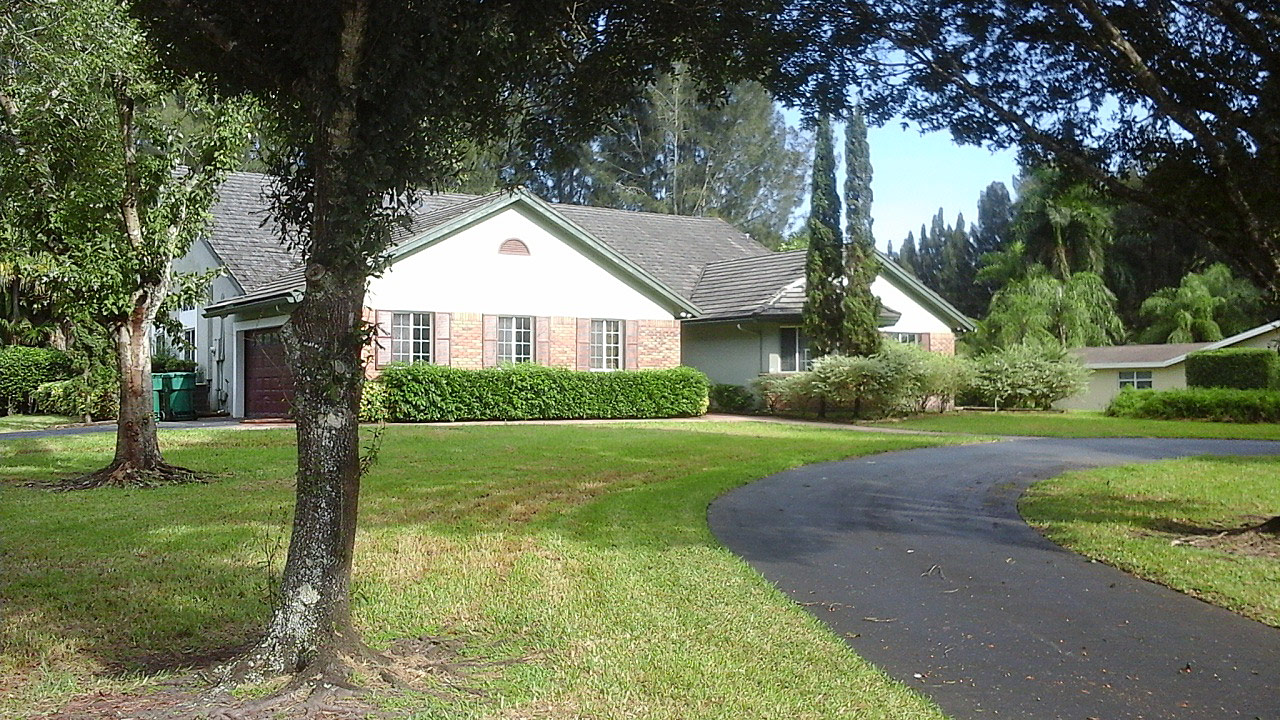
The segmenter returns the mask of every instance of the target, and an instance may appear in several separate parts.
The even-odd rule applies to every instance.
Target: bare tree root
[[[193,470],[161,462],[150,468],[140,468],[126,461],[115,461],[106,467],[76,478],[51,483],[43,486],[51,489],[61,491],[85,490],[108,487],[121,488],[151,488],[169,485],[207,482],[207,477]]]
[[[1215,533],[1199,533],[1177,537],[1170,542],[1171,545],[1184,545],[1199,546],[1211,544],[1224,538],[1235,536],[1256,534],[1261,535],[1280,535],[1280,516],[1274,516],[1260,523],[1237,528],[1228,529]]]
[[[264,645],[213,672],[216,688],[189,709],[185,717],[218,720],[253,720],[392,717],[375,703],[377,699],[400,693],[420,694],[441,699],[453,699],[459,694],[484,696],[484,691],[465,685],[466,678],[481,667],[502,664],[498,662],[465,659],[459,656],[457,644],[430,638],[399,641],[384,653],[371,649],[353,633],[339,634],[300,671],[291,675],[279,676],[279,656]],[[232,694],[233,689],[247,683],[260,683],[275,677],[287,678],[283,687],[261,698],[239,702]]]

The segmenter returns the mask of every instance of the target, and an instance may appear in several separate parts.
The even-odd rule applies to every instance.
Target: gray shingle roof
[[[692,299],[705,312],[697,319],[706,320],[748,318],[794,318],[802,314],[805,297],[805,278],[806,250],[771,252],[765,255],[711,263],[706,266],[698,283]],[[895,322],[901,314],[891,308],[881,306],[881,321]]]
[[[686,299],[690,299],[704,266],[709,262],[773,254],[753,239],[719,218],[698,218],[553,203],[556,211]],[[266,288],[271,289],[301,267],[300,255],[281,244],[278,225],[269,220],[267,192],[271,178],[256,173],[233,173],[221,189],[213,211],[214,222],[208,241],[247,294]],[[453,193],[422,195],[407,228],[397,230],[392,237],[397,243],[419,235],[490,202],[502,193],[483,196]]]
[[[1147,344],[1088,347],[1079,348],[1074,351],[1086,365],[1106,367],[1111,364],[1148,364],[1154,366],[1162,366],[1190,352],[1208,347],[1213,343],[1202,342],[1196,343]]]

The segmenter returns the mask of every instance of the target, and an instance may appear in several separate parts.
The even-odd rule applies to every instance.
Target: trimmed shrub
[[[67,377],[70,371],[70,364],[65,354],[53,349],[19,346],[7,346],[0,349],[0,412],[18,412],[31,410],[31,393],[41,384]]]
[[[164,352],[153,354],[151,362],[153,374],[163,373],[194,372],[197,367],[197,363],[191,360],[187,360],[179,356]]]
[[[1194,419],[1243,423],[1280,422],[1280,390],[1246,390],[1226,388],[1188,388],[1162,391],[1125,389],[1114,398],[1105,411],[1108,416],[1149,419]]]
[[[116,418],[119,407],[119,386],[117,370],[110,367],[100,366],[90,373],[88,380],[81,376],[41,384],[32,393],[32,403],[37,413],[82,417],[88,416],[95,420]]]
[[[747,388],[742,386],[730,384],[712,384],[709,391],[710,410],[734,413],[745,413],[753,411],[757,405],[757,397]]]
[[[1280,389],[1280,353],[1264,348],[1229,348],[1216,350],[1195,352],[1188,355],[1186,361],[1186,383],[1190,387],[1251,389]]]
[[[1063,350],[1018,345],[1005,348],[979,357],[974,360],[972,376],[965,394],[995,408],[1015,408],[1049,409],[1055,401],[1077,394],[1085,388],[1087,372],[1079,359]]]
[[[388,418],[386,403],[387,392],[386,387],[376,379],[366,381],[363,387],[358,416],[359,422],[374,423],[386,422]]]
[[[593,418],[655,418],[703,415],[707,410],[709,382],[704,374],[691,368],[609,372],[579,371],[525,364],[480,370],[469,370],[425,364],[386,367],[378,379],[366,384],[366,393],[371,385],[381,385],[363,404],[369,417],[379,412],[390,422],[431,422],[469,420],[511,420]]]

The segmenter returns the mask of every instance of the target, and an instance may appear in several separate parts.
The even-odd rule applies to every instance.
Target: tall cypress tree
[[[922,226],[922,234],[918,249],[919,279],[926,285],[932,289],[937,289],[940,280],[942,265],[942,253],[947,234],[946,224],[943,215],[943,211],[940,207],[937,215],[933,217],[927,236]]]
[[[811,206],[807,226],[809,242],[806,260],[806,295],[803,313],[803,328],[815,357],[830,354],[840,349],[844,318],[843,288],[844,276],[842,237],[840,230],[841,206],[837,189],[834,144],[830,119],[824,116],[817,124],[810,200]]]
[[[914,234],[910,232],[903,242],[898,254],[897,261],[899,265],[913,275],[918,277],[919,273],[918,264],[918,259]]]
[[[846,281],[843,300],[844,311],[843,328],[838,349],[841,354],[853,356],[865,356],[877,353],[881,342],[878,320],[880,305],[878,298],[871,292],[871,285],[879,273],[879,262],[875,255],[871,213],[872,195],[871,185],[872,171],[866,125],[860,108],[856,108],[845,127],[846,178],[845,189],[845,201],[847,205],[847,226],[844,248]]]

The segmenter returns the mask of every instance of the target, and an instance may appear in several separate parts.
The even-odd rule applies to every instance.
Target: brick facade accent
[[[680,365],[681,355],[681,332],[679,320],[642,320],[638,322],[637,343],[637,368],[642,369],[658,369],[671,368]]]
[[[451,365],[455,367],[474,369],[483,367],[483,336],[482,315],[478,313],[462,313],[456,312],[451,314]]]
[[[624,362],[626,369],[661,369],[679,366],[681,357],[680,322],[674,319],[656,320],[629,320],[625,322]],[[448,353],[437,353],[440,363],[467,369],[478,369],[495,363],[485,361],[486,350],[491,354],[496,353],[495,341],[485,335],[496,336],[496,316],[459,312],[447,313],[437,312],[437,317],[448,317],[446,335],[437,335],[437,345],[447,336]],[[587,343],[589,339],[590,318],[560,317],[535,318],[535,360],[540,364],[556,367],[587,369]],[[376,337],[365,350],[366,376],[373,379],[379,373],[374,361]],[[378,313],[372,308],[364,308],[366,322],[375,322]]]
[[[955,354],[955,335],[951,333],[930,333],[928,337],[929,341],[928,349],[933,352],[951,356]]]

